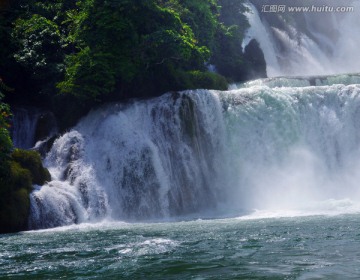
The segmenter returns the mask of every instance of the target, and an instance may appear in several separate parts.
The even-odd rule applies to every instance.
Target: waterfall
[[[40,115],[39,110],[32,108],[18,108],[13,111],[12,133],[12,139],[15,147],[19,148],[28,149],[33,147],[35,143],[35,134],[37,122]]]
[[[56,140],[45,161],[54,179],[43,187],[38,187],[31,195],[31,215],[29,220],[30,228],[35,229],[108,219],[131,221],[170,219],[187,216],[198,217],[229,215],[240,215],[256,210],[290,210],[311,211],[320,207],[339,207],[345,211],[358,206],[360,199],[359,179],[360,155],[360,94],[359,75],[343,75],[329,77],[264,79],[226,92],[201,90],[172,93],[149,100],[132,101],[127,104],[110,104],[90,113],[74,128]]]
[[[229,173],[226,177],[231,178],[232,198],[230,205],[247,209],[274,210],[293,210],[310,211],[329,201],[347,202],[344,207],[352,207],[359,202],[360,192],[358,185],[359,179],[358,170],[360,162],[360,133],[358,119],[360,115],[360,88],[359,84],[346,86],[340,85],[322,86],[282,87],[254,86],[220,94],[223,100],[228,100],[224,116],[228,134],[227,146],[231,148],[229,152]]]
[[[360,43],[360,29],[352,27],[360,25],[360,1],[345,1],[340,5],[338,1],[328,0],[311,1],[305,0],[300,3],[284,1],[273,3],[277,7],[282,4],[285,8],[285,12],[271,12],[268,5],[262,1],[252,0],[247,5],[249,10],[246,14],[251,25],[243,42],[243,49],[251,39],[257,39],[264,54],[267,65],[267,72],[269,77],[280,76],[325,75],[360,72],[360,61],[358,53],[358,47]],[[298,12],[290,11],[289,8],[300,7],[319,7],[328,7],[334,9],[340,6],[352,8],[352,11],[344,12]]]
[[[13,116],[11,132],[12,139],[13,143],[16,148],[27,149],[35,148],[44,154],[47,149],[47,141],[53,137],[58,133],[58,129],[56,120],[54,115],[50,112],[45,111],[37,108],[28,107],[24,108],[19,107],[13,109]]]
[[[224,129],[221,120],[221,105],[217,95],[202,91],[195,92],[173,93],[156,99],[145,101],[138,101],[125,105],[111,105],[93,112],[71,131],[55,141],[52,149],[45,160],[54,180],[47,185],[34,191],[31,197],[31,208],[30,227],[34,228],[55,226],[87,221],[95,221],[106,217],[125,220],[139,220],[165,218],[215,210],[224,193],[219,180],[224,160],[222,156]]]
[[[254,5],[248,3],[246,4],[247,10],[245,13],[249,21],[250,27],[246,32],[245,37],[242,44],[242,50],[244,51],[246,46],[249,44],[252,39],[256,39],[259,43],[264,55],[266,62],[266,71],[268,76],[279,76],[281,73],[280,65],[276,56],[277,51],[272,37],[269,31],[269,26],[262,22],[260,18],[259,14]]]

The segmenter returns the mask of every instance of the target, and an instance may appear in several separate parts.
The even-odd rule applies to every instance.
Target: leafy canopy
[[[62,93],[73,93],[79,97],[94,99],[111,93],[117,88],[129,88],[144,80],[147,75],[151,76],[156,79],[161,79],[160,73],[170,68],[189,70],[200,69],[210,56],[210,52],[208,48],[199,44],[190,26],[181,19],[180,13],[171,6],[161,6],[155,1],[140,0],[136,1],[114,1],[95,0],[91,1],[80,1],[78,9],[68,13],[71,29],[69,35],[70,40],[76,45],[76,51],[66,57],[66,72],[64,80],[57,85]]]

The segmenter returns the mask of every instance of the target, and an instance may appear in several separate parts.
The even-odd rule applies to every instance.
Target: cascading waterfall
[[[252,39],[256,39],[259,43],[264,55],[266,62],[266,71],[268,76],[279,76],[281,73],[281,69],[278,60],[276,56],[277,52],[275,46],[275,42],[274,42],[270,32],[268,31],[269,27],[267,24],[262,22],[258,12],[255,6],[248,2],[246,6],[248,10],[245,13],[249,21],[250,27],[246,32],[245,37],[242,43],[242,50],[244,51],[246,46],[249,44]]]
[[[224,114],[228,134],[227,146],[232,147],[229,153],[230,165],[228,178],[231,178],[232,197],[237,199],[231,203],[247,209],[254,209],[270,211],[300,211],[317,213],[328,210],[339,211],[359,211],[358,204],[360,196],[358,167],[360,163],[360,133],[358,121],[360,114],[360,86],[356,84],[347,86],[338,84],[329,86],[278,87],[272,88],[268,86],[254,86],[222,94],[222,100],[228,100]]]
[[[216,95],[201,91],[190,93],[173,93],[154,100],[134,102],[126,105],[112,105],[92,113],[70,132],[57,140],[45,161],[53,177],[53,181],[32,193],[31,200],[30,228],[50,227],[86,221],[95,221],[106,217],[125,220],[139,220],[163,218],[214,210],[224,194],[219,180],[224,160],[222,156],[224,129],[221,121],[221,105]]]
[[[360,154],[360,88],[358,75],[321,77],[310,79],[268,79],[246,84],[241,88],[225,92],[200,90],[168,94],[151,100],[109,105],[89,114],[71,131],[65,134],[56,141],[45,162],[52,175],[53,181],[42,187],[38,187],[31,195],[31,213],[29,224],[33,229],[96,221],[107,218],[132,221],[170,219],[181,216],[210,217],[225,215],[242,215],[255,210],[298,211],[318,213],[321,209],[325,211],[357,211],[360,200],[359,180]]]
[[[360,60],[357,54],[360,41],[360,28],[353,28],[360,25],[360,1],[347,1],[343,2],[328,0],[294,2],[282,1],[273,4],[277,6],[282,4],[286,7],[285,12],[272,12],[268,10],[262,11],[267,3],[262,1],[252,0],[247,5],[249,10],[246,14],[251,25],[243,42],[243,49],[252,38],[258,41],[264,54],[267,65],[267,73],[269,77],[281,76],[320,75],[325,75],[360,72]],[[287,9],[302,6],[321,10],[325,7],[332,8],[333,12],[292,12]],[[352,8],[352,11],[344,12],[335,12],[338,6]]]

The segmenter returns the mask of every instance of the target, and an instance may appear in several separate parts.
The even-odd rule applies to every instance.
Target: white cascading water
[[[245,13],[250,25],[250,27],[246,32],[244,39],[242,43],[242,51],[244,51],[246,46],[249,44],[252,39],[256,39],[258,42],[264,54],[264,57],[266,61],[266,71],[268,76],[279,76],[281,73],[281,69],[278,60],[276,56],[277,52],[275,48],[275,43],[273,42],[273,38],[268,30],[269,26],[268,26],[261,21],[259,14],[255,7],[251,3],[247,3],[246,6],[247,10]]]
[[[359,185],[360,175],[358,171],[360,164],[360,127],[358,121],[360,114],[360,84],[346,85],[290,87],[282,87],[254,86],[222,94],[222,99],[230,101],[224,117],[226,123],[228,139],[227,147],[232,147],[228,157],[230,161],[230,174],[233,197],[237,199],[240,206],[247,210],[260,210],[281,213],[303,213],[307,214],[336,213],[351,211],[359,211],[360,191]],[[235,101],[241,104],[234,106]]]
[[[360,166],[360,85],[351,83],[360,80],[358,74],[353,76],[323,77],[311,82],[320,86],[309,86],[310,81],[295,79],[270,79],[225,92],[201,90],[167,94],[159,98],[143,101],[135,101],[125,105],[110,105],[93,112],[82,120],[73,130],[65,134],[56,141],[45,162],[54,180],[43,187],[39,187],[31,194],[31,213],[29,224],[33,229],[96,221],[106,218],[131,221],[169,219],[190,215],[201,217],[248,214],[254,211],[274,211],[283,215],[288,211],[307,214],[352,212],[360,210],[360,175],[358,171]],[[341,83],[331,85],[333,80]]]
[[[199,91],[191,93],[172,93],[154,100],[134,102],[126,105],[112,105],[92,113],[70,132],[57,140],[45,161],[53,177],[53,181],[33,192],[31,199],[31,207],[30,228],[43,228],[108,218],[127,220],[140,220],[164,218],[214,210],[223,195],[219,181],[223,163],[222,155],[224,130],[222,121],[220,102],[215,95]]]
[[[263,51],[267,66],[267,73],[269,77],[282,76],[296,76],[329,75],[335,74],[360,72],[360,58],[358,54],[358,47],[360,43],[360,21],[360,1],[349,1],[341,2],[341,6],[337,1],[305,1],[301,3],[294,2],[286,4],[286,8],[308,3],[308,7],[324,7],[328,6],[334,8],[340,6],[353,8],[353,11],[341,13],[331,12],[311,12],[303,13],[301,20],[296,16],[301,13],[291,12],[279,13],[262,12],[260,16],[255,6],[250,3],[246,4],[249,10],[246,14],[251,26],[248,31],[243,43],[243,50],[251,39],[255,39],[259,42],[260,46]],[[278,20],[282,22],[282,26],[286,26],[286,30],[279,27],[279,23],[273,24],[270,16],[276,15]],[[305,32],[301,30],[308,30]]]

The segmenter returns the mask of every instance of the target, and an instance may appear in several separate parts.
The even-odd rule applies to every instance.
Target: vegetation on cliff
[[[0,177],[0,233],[12,232],[27,229],[27,223],[30,204],[29,195],[33,188],[33,184],[42,185],[51,179],[49,172],[42,165],[40,156],[37,152],[15,149],[12,154],[10,154],[7,160],[3,160],[0,164],[2,173]]]
[[[0,75],[15,89],[15,93],[6,97],[6,102],[47,107],[56,112],[63,127],[73,125],[75,121],[89,109],[102,102],[115,101],[136,97],[151,97],[170,91],[199,88],[225,89],[228,81],[239,81],[247,79],[253,65],[247,62],[241,50],[241,42],[248,24],[246,18],[242,13],[245,9],[242,0],[66,0],[29,0],[11,0],[0,12]],[[208,72],[211,65],[215,65],[216,72]]]
[[[2,102],[3,96],[0,91],[0,233],[12,232],[26,229],[30,204],[29,195],[33,188],[33,184],[42,185],[51,179],[49,172],[43,167],[40,156],[37,152],[14,149],[9,133],[11,112],[8,105]],[[10,90],[0,79],[0,88],[4,90]]]

